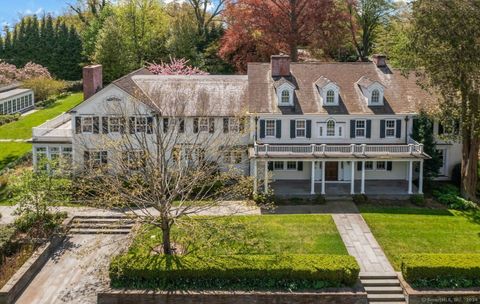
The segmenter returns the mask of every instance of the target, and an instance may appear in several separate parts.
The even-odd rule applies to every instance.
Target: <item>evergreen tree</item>
[[[10,62],[12,55],[12,48],[11,33],[8,26],[5,26],[4,29],[5,36],[4,43],[4,53],[3,58],[6,60],[4,61]]]
[[[81,65],[83,61],[82,54],[82,42],[80,37],[78,33],[72,25],[69,30],[68,43],[67,47],[68,49],[68,65],[66,69],[68,73],[63,79],[70,80],[75,80],[80,79],[81,75]]]
[[[48,15],[42,19],[42,26],[43,32],[40,33],[41,43],[41,54],[42,52],[40,63],[50,69],[54,65],[56,60],[55,55],[55,43],[56,45],[55,36],[55,31],[53,23],[53,19],[51,15]]]

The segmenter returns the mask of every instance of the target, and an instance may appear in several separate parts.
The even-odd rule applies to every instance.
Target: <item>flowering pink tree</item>
[[[52,79],[51,75],[48,70],[48,69],[40,65],[31,62],[27,63],[24,67],[19,69],[15,65],[9,64],[0,60],[0,84],[10,84],[16,81],[21,81],[28,80],[34,78],[43,78]]]
[[[149,63],[146,68],[151,72],[156,75],[208,75],[209,73],[201,70],[196,67],[191,66],[186,64],[189,62],[185,58],[178,59],[174,58],[170,58],[170,63],[166,63],[162,62],[160,64],[154,63]]]

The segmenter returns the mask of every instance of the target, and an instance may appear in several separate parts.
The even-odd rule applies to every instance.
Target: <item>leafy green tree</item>
[[[408,68],[415,69],[422,77],[425,87],[432,89],[439,95],[439,105],[437,111],[440,117],[446,117],[450,120],[459,121],[460,135],[462,142],[462,178],[461,193],[467,199],[476,201],[477,167],[480,139],[480,55],[480,28],[479,24],[480,16],[480,2],[475,0],[459,0],[455,1],[445,0],[418,0],[413,3],[412,29],[409,33],[409,42],[408,47],[410,58],[404,62]],[[441,121],[448,125],[447,121]]]
[[[5,26],[4,29],[4,52],[3,59],[6,59],[4,60],[9,61],[12,55],[12,41],[11,34],[10,30],[8,26]]]

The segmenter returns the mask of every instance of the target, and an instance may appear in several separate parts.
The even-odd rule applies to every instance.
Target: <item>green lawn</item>
[[[480,214],[476,218],[471,214],[463,213],[458,211],[448,210],[439,210],[412,208],[386,208],[364,207],[361,210],[363,216],[370,227],[374,235],[397,270],[400,266],[400,259],[402,254],[417,253],[480,253]]]
[[[172,233],[175,242],[184,246],[187,251],[199,250],[204,254],[220,255],[225,254],[278,254],[282,253],[299,254],[335,254],[346,255],[347,252],[330,215],[263,215],[261,216],[239,216],[211,218],[205,220],[201,218],[195,219],[195,225],[190,225],[192,220],[184,220]],[[149,251],[161,242],[161,231],[156,228],[144,228],[136,238],[129,252]]]
[[[0,142],[0,171],[9,163],[14,161],[24,155],[31,150],[31,144],[22,142]]]
[[[46,108],[40,109],[36,112],[28,115],[20,117],[18,121],[7,124],[0,127],[0,139],[27,139],[32,137],[32,128],[38,126],[46,121],[55,117],[69,110],[79,104],[83,99],[83,93],[74,93],[63,99],[58,100],[53,104]]]

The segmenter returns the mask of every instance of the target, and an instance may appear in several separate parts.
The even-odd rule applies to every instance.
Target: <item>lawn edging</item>
[[[64,240],[64,236],[57,236],[52,238],[52,240],[40,246],[32,255],[10,279],[2,288],[0,291],[0,304],[7,304],[14,303],[16,300],[45,264],[51,255]]]
[[[416,289],[412,288],[410,284],[406,282],[401,273],[397,273],[406,298],[408,304],[440,303],[480,303],[480,288],[456,289]]]
[[[256,303],[269,304],[285,303],[294,304],[317,303],[333,304],[337,303],[342,304],[368,304],[366,292],[358,285],[353,288],[342,288],[316,292],[231,292],[221,291],[199,292],[181,292],[177,291],[161,292],[146,290],[110,290],[103,292],[97,293],[97,304],[154,304],[158,303],[171,304],[181,303],[190,304],[222,304],[226,303],[233,304]]]

